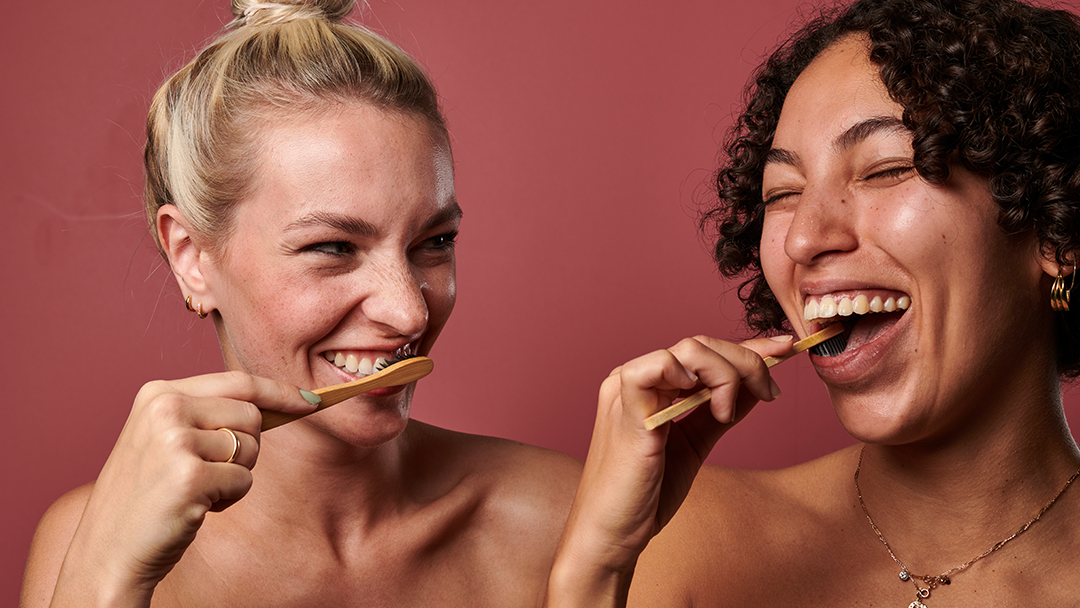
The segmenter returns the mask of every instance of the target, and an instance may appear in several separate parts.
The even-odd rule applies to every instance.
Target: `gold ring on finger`
[[[226,427],[222,427],[216,430],[227,432],[233,438],[233,446],[231,454],[225,463],[230,463],[234,462],[239,453],[240,445],[240,440],[234,431]]]

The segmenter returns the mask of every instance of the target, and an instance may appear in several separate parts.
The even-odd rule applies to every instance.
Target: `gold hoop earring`
[[[1057,276],[1052,284],[1050,301],[1052,309],[1059,312],[1066,312],[1070,310],[1070,301],[1071,291],[1075,283],[1076,270],[1074,265],[1069,287],[1066,289],[1065,284],[1065,280],[1059,268]]]
[[[193,308],[191,304],[192,299],[190,295],[185,298],[185,305],[187,310],[196,314],[199,319],[204,319],[208,314],[203,311],[203,307],[201,301],[198,305],[197,308]]]

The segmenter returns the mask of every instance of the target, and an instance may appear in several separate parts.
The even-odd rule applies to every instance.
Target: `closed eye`
[[[910,165],[898,165],[874,172],[867,176],[863,181],[880,180],[894,180],[906,177],[915,169]]]
[[[765,206],[769,206],[785,198],[799,194],[799,191],[795,190],[785,190],[783,191],[775,192],[770,192],[769,195],[763,202]]]

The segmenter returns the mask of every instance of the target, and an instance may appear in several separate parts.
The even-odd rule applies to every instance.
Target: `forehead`
[[[379,109],[363,103],[344,103],[304,112],[274,111],[260,127],[253,195],[257,199],[260,193],[276,193],[281,200],[306,207],[369,199],[388,205],[425,203],[438,206],[453,199],[453,167],[448,144],[439,131],[423,118]]]
[[[838,41],[815,58],[799,76],[786,96],[774,139],[774,145],[781,148],[794,148],[800,143],[806,144],[813,143],[804,139],[809,136],[820,142],[822,137],[833,140],[853,125],[872,117],[901,117],[903,108],[892,100],[880,78],[878,67],[869,60],[867,40],[863,37],[849,36]]]

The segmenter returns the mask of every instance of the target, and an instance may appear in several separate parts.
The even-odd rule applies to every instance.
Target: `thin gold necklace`
[[[943,584],[947,585],[951,584],[951,576],[965,570],[976,562],[998,550],[1011,541],[1028,530],[1028,528],[1041,518],[1046,512],[1067,489],[1080,474],[1080,469],[1073,473],[1058,492],[1035,516],[1025,523],[1012,535],[998,542],[981,554],[961,565],[952,568],[937,576],[912,574],[902,561],[896,556],[882,533],[874,522],[864,502],[858,481],[865,447],[862,447],[854,476],[855,487],[860,505],[873,530],[894,561],[900,568],[899,578],[903,581],[911,581],[916,590],[916,599],[907,608],[926,608],[923,600],[928,598],[932,590]],[[920,579],[927,587],[920,587],[918,583]]]

